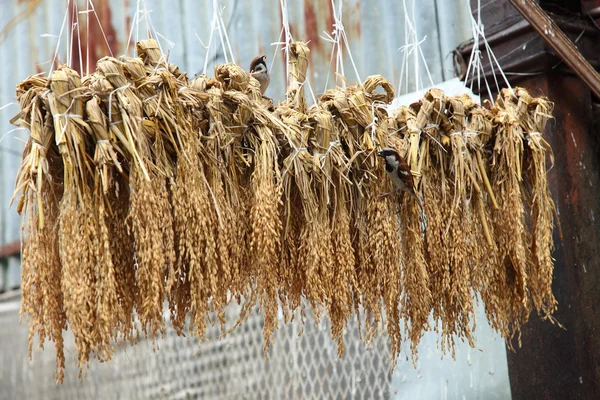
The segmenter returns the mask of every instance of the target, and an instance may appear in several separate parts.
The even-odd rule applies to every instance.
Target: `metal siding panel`
[[[198,37],[207,43],[210,29],[210,22],[206,23],[197,23],[200,19],[196,2],[192,0],[180,0],[182,13],[182,24],[185,29],[184,37],[186,37],[185,49],[187,60],[186,68],[190,77],[193,77],[196,73],[201,75],[205,56],[205,51],[195,34],[197,33]],[[205,18],[204,14],[200,15]]]
[[[402,62],[402,52],[397,50],[404,45],[404,10],[402,2],[390,0],[345,0],[343,11],[343,23],[361,79],[376,73],[382,74],[397,86]],[[40,36],[45,33],[55,35],[59,33],[64,15],[66,2],[48,0],[41,3],[33,13],[12,30],[0,48],[3,71],[0,83],[0,105],[4,105],[14,100],[14,87],[18,82],[39,71],[48,71],[56,44],[56,38]],[[275,53],[272,84],[267,94],[276,101],[281,100],[285,92],[284,53],[270,44],[279,40],[281,18],[279,1],[249,2],[237,0],[227,0],[220,3],[224,8],[223,15],[237,63],[246,68],[253,56],[265,53],[270,61]],[[163,49],[171,52],[170,61],[177,64],[191,76],[202,71],[206,52],[197,39],[193,31],[207,44],[213,12],[211,1],[178,0],[170,3],[158,0],[148,0],[147,4],[154,27],[163,35],[176,44],[172,49],[162,39]],[[420,39],[426,34],[429,38],[421,45],[435,83],[451,75],[451,58],[446,56],[456,45],[467,38],[470,32],[468,3],[460,0],[437,1],[437,15],[435,0],[425,0],[417,3],[417,23]],[[333,14],[330,0],[288,1],[290,24],[296,40],[310,38],[311,57],[310,82],[317,95],[325,90],[332,44],[321,38],[324,32],[332,33]],[[111,14],[111,22],[118,39],[115,55],[124,51],[138,0],[107,0],[107,3],[95,2],[96,9],[106,6]],[[1,209],[6,211],[20,157],[2,152],[2,181]],[[4,215],[3,227],[9,229],[0,239],[4,241],[18,238],[19,221],[13,210]],[[4,11],[0,16],[0,24],[4,25],[26,5],[18,0],[1,0]],[[218,35],[215,31],[207,73],[212,74],[215,65],[224,61],[222,54],[215,61],[214,54],[221,47]],[[17,109],[11,105],[0,112],[0,130],[6,132],[13,128],[8,122]],[[20,151],[24,144],[14,139],[20,132],[8,134],[1,146]],[[346,51],[344,54],[345,73],[350,82],[357,80]],[[65,34],[60,45],[60,60],[66,60],[67,39]],[[414,74],[410,74],[409,89],[415,90]],[[140,35],[144,33],[145,21],[141,22]],[[85,1],[79,0],[80,8],[85,10]],[[329,88],[335,78],[330,72]],[[412,1],[407,0],[409,11]]]
[[[402,2],[390,0],[345,0],[343,11],[343,23],[361,79],[376,73],[382,74],[397,86],[402,63],[402,52],[397,50],[404,45],[404,10]],[[0,48],[3,72],[0,82],[0,106],[14,101],[14,86],[29,75],[39,71],[48,71],[56,44],[56,38],[40,36],[45,33],[55,35],[59,33],[64,15],[66,1],[46,1],[41,3],[33,14],[15,27]],[[275,53],[276,59],[272,71],[273,79],[268,94],[277,101],[283,98],[285,91],[284,53],[270,44],[279,40],[281,18],[279,2],[249,2],[237,0],[227,0],[220,3],[224,8],[223,15],[237,63],[246,68],[253,56],[265,53],[270,61]],[[193,31],[207,44],[213,12],[211,1],[178,0],[170,3],[158,0],[148,0],[147,4],[154,27],[163,35],[176,44],[172,49],[161,39],[164,51],[170,50],[170,61],[177,64],[191,76],[202,71],[206,52],[197,39]],[[469,11],[467,2],[459,0],[443,1],[425,0],[417,3],[417,23],[420,39],[426,34],[429,38],[421,45],[435,83],[451,76],[451,58],[447,56],[453,47],[470,36]],[[321,37],[325,32],[332,33],[333,14],[330,0],[288,1],[290,25],[296,40],[310,38],[311,57],[310,82],[317,95],[325,90],[332,45]],[[111,11],[111,22],[118,39],[115,55],[124,51],[138,0],[107,0],[107,4],[95,1],[96,10],[103,5]],[[1,209],[6,211],[20,157],[2,152],[2,181]],[[0,239],[6,241],[18,238],[19,221],[12,209],[3,216],[3,228],[7,229]],[[0,16],[2,27],[26,5],[17,0],[2,0],[4,12]],[[207,73],[212,74],[215,65],[225,61],[221,54],[215,61],[214,54],[221,47],[219,37],[215,31]],[[12,136],[26,137],[16,130],[5,138],[0,146],[20,151],[24,145]],[[0,112],[0,130],[6,132],[13,128],[8,122],[17,108],[11,106]],[[344,61],[346,77],[352,82],[357,80],[346,51]],[[67,39],[65,33],[60,46],[60,60],[66,60]],[[410,75],[409,86],[412,91],[415,87],[414,74]],[[141,22],[140,36],[144,33],[145,21]],[[85,1],[79,0],[80,8],[85,10]],[[335,78],[330,72],[329,88]],[[407,0],[409,11],[412,1]]]
[[[440,55],[442,60],[443,70],[443,79],[447,80],[454,77],[454,73],[451,53],[459,44],[472,38],[471,22],[470,17],[470,9],[468,4],[468,0],[436,0],[437,14],[437,26],[439,31]]]
[[[5,107],[0,110],[0,197],[0,244],[5,242],[5,194],[7,184],[6,179],[9,175],[4,172],[6,160],[13,156],[6,150],[4,150],[6,141],[5,133],[7,130],[4,122],[7,118],[3,116],[10,114],[15,107],[11,106],[6,107],[6,104],[10,102],[10,97],[8,94],[8,89],[12,82],[7,72],[3,72],[0,76],[0,107]],[[4,48],[0,47],[0,65],[7,66],[7,52]],[[5,26],[9,19],[10,12],[4,12],[0,14],[0,26]],[[8,9],[8,5],[3,4],[4,10]]]
[[[21,283],[20,264],[20,257],[13,256],[8,259],[8,262],[6,276],[6,289],[10,290],[19,288]]]
[[[187,64],[185,54],[185,43],[184,36],[188,36],[183,33],[181,2],[177,1],[168,2],[162,1],[157,1],[161,6],[155,5],[154,10],[159,9],[158,12],[154,12],[153,17],[159,14],[165,17],[159,19],[161,27],[155,26],[159,33],[166,37],[170,41],[175,44],[172,48],[165,40],[161,39],[163,50],[170,53],[169,61],[176,64],[181,68],[187,70]]]
[[[3,235],[0,239],[3,242],[10,242],[18,239],[19,231],[19,220],[14,209],[8,210],[13,185],[10,178],[15,175],[21,158],[13,154],[14,151],[20,152],[23,144],[14,137],[26,137],[19,131],[8,133],[13,128],[8,122],[11,116],[18,111],[18,107],[12,105],[0,111],[0,125],[2,129],[0,137],[4,137],[0,145],[4,150],[0,153],[1,171],[3,175],[1,183],[2,187],[0,199],[3,216]],[[22,23],[16,26],[14,30],[10,32],[6,38],[5,43],[14,43],[15,46],[7,51],[2,51],[2,74],[4,78],[2,83],[0,107],[15,101],[14,87],[15,83],[26,77],[26,71],[30,69],[30,65],[24,65],[29,56],[26,51],[17,51],[17,49],[27,49],[26,25]],[[21,9],[18,2],[15,0],[11,2],[13,15]],[[11,13],[2,18],[5,24],[11,17]]]
[[[441,57],[439,43],[440,40],[435,9],[435,0],[420,0],[419,5],[415,10],[418,39],[419,41],[427,35],[427,40],[422,44],[421,48],[427,62],[431,77],[434,83],[443,81]],[[423,75],[423,83],[429,87],[429,81],[427,77]]]
[[[137,0],[101,0],[108,4],[108,7],[111,13],[111,23],[117,36],[118,48],[116,49],[111,49],[116,56],[125,53],[130,32],[130,29],[135,11]],[[133,45],[129,47],[128,53],[129,57],[135,55],[135,42]],[[104,42],[104,38],[100,38],[100,42]],[[89,18],[95,18],[92,13]]]

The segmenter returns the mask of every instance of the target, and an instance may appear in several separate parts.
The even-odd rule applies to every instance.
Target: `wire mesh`
[[[274,333],[274,343],[269,351],[269,360],[263,357],[262,316],[255,312],[249,317],[248,321],[231,334],[219,340],[220,328],[215,326],[208,329],[206,342],[199,343],[194,337],[178,337],[173,329],[168,329],[164,338],[156,343],[143,339],[135,346],[124,343],[116,348],[114,358],[108,364],[92,360],[82,379],[78,378],[73,340],[70,330],[65,336],[67,365],[64,385],[55,385],[54,378],[55,356],[52,343],[46,343],[44,351],[34,347],[32,362],[27,359],[27,328],[25,322],[19,324],[19,298],[0,307],[0,342],[4,348],[13,350],[0,352],[0,398],[5,399],[182,399],[335,399],[348,398],[357,399],[390,398],[391,377],[389,344],[385,334],[378,334],[367,350],[360,340],[357,320],[350,321],[345,335],[346,351],[341,360],[337,355],[337,344],[331,340],[329,320],[324,316],[317,327],[312,316],[307,316],[303,327],[298,317],[286,325],[280,317],[280,329]],[[226,312],[231,316],[237,315],[237,306],[230,306]]]

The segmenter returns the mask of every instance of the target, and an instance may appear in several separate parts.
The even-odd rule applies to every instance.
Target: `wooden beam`
[[[600,75],[581,54],[574,45],[564,33],[544,11],[532,0],[508,0],[533,27],[544,40],[575,73],[584,82],[588,85],[597,98],[600,98]]]

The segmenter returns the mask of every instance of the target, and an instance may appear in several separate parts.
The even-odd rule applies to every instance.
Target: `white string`
[[[227,50],[225,46],[223,34],[219,21],[219,15],[218,0],[213,0],[213,20],[211,23],[211,28],[215,30],[215,26],[218,31],[221,44],[226,63],[230,62],[229,61],[227,54]]]
[[[63,114],[57,114],[53,115],[53,118],[62,117],[66,119],[74,118],[77,117],[81,117],[80,115],[72,114],[69,113],[69,112],[74,104],[76,99],[72,99],[70,104],[69,106]],[[65,135],[67,127],[67,126],[66,122],[62,128],[60,135],[55,139],[55,140],[57,144],[61,142],[62,141],[62,137]]]
[[[296,148],[292,142],[290,142],[293,148],[294,154],[287,167],[284,171],[281,176],[285,176],[291,167],[295,159],[301,151],[302,152],[308,152],[307,148]]]
[[[9,106],[17,104],[14,102],[10,102],[12,103],[9,103],[5,105],[0,107],[0,111],[4,109],[9,107]]]
[[[90,53],[89,39],[90,37],[90,20],[89,16],[91,11],[89,7],[89,1],[90,0],[86,1],[86,28],[88,44],[86,47],[86,75],[89,75]]]
[[[307,70],[307,77],[305,77],[305,82],[304,80],[303,84],[306,83],[308,87],[311,94],[311,96],[313,100],[313,104],[317,104],[317,101],[314,92],[310,83],[308,79],[308,68]]]
[[[335,61],[336,65],[335,70],[335,79],[336,85],[338,77],[337,75],[341,68],[342,75],[344,75],[343,61],[341,53],[341,49],[340,42],[341,36],[339,30],[341,25],[337,23],[338,19],[335,13],[335,7],[334,0],[331,0],[332,9],[334,14],[334,22],[333,27],[334,29],[331,34],[324,31],[325,36],[321,36],[321,38],[328,42],[332,43],[332,50],[330,60],[329,69],[326,80],[324,91],[324,93],[327,89],[331,67],[335,56]],[[345,82],[342,82],[344,88],[345,86]]]
[[[370,129],[371,129],[371,138],[373,142],[375,142],[376,130],[376,124],[378,120],[378,119],[375,114],[375,106],[377,102],[375,100],[371,105],[371,113],[373,120],[372,122],[368,124],[365,128],[365,130]],[[380,103],[383,104],[385,103]]]
[[[331,67],[333,61],[334,53],[334,49],[332,49],[332,52],[330,58],[329,69],[326,78],[325,86],[324,91],[325,93],[327,90],[328,84]],[[324,39],[329,41],[329,39],[324,38]],[[333,40],[332,38],[331,40]]]
[[[362,85],[362,80],[359,75],[356,65],[352,56],[351,50],[344,27],[342,21],[342,8],[343,2],[340,2],[339,15],[339,21],[335,21],[337,22],[335,23],[340,25],[340,29],[345,46],[348,53],[348,56],[352,65],[357,79],[360,84]],[[335,13],[334,16],[335,18]]]
[[[278,39],[278,42],[274,42],[270,44],[276,46],[272,57],[271,62],[269,69],[270,73],[272,71],[276,56],[280,46],[284,44],[281,40],[284,33],[284,29],[283,25]]]
[[[67,42],[68,46],[67,51],[67,64],[68,66],[72,66],[72,57],[73,41],[75,26],[76,23],[72,23],[71,28],[68,32],[67,35]],[[73,12],[74,8],[74,4],[73,2],[71,13]],[[69,8],[67,5],[67,9]]]
[[[174,48],[176,46],[174,42],[170,40],[166,37],[157,31],[153,32],[159,37],[163,39],[171,48]],[[157,41],[158,43],[158,40]]]
[[[139,26],[141,9],[140,8],[141,0],[137,0],[136,5],[136,17],[134,27],[135,25],[136,31],[135,42],[136,44],[139,40]],[[133,51],[135,52],[135,47]]]
[[[290,85],[289,84],[289,47],[291,42],[293,41],[289,26],[288,10],[287,5],[287,0],[280,0],[280,4],[282,16],[282,25],[284,30],[285,38],[284,40],[285,44],[284,50],[285,54],[286,76],[285,74],[286,86]]]
[[[447,151],[443,145],[442,144],[442,143],[437,140],[434,136],[430,134],[426,131],[421,131],[423,132],[439,146],[443,151],[447,153]]]
[[[20,130],[28,130],[28,129],[23,127],[20,127],[12,129],[7,132],[1,137],[0,138],[0,144],[6,136],[10,133]]]
[[[110,125],[112,121],[112,102],[113,94],[115,93],[123,90],[130,87],[131,83],[127,83],[127,84],[116,89],[112,91],[109,95],[108,114],[108,121]]]
[[[52,72],[53,72],[55,63],[58,56],[58,54],[60,46],[61,39],[63,34],[67,19],[69,9],[67,5],[61,28],[58,38],[57,43],[57,44],[52,62],[48,75],[49,78]]]
[[[398,94],[400,94],[402,90],[402,84],[404,80],[405,69],[405,65],[407,69],[408,62],[407,59],[408,55],[406,51],[404,51],[403,54],[403,59],[402,57],[400,76],[398,88]],[[404,24],[404,32],[405,44],[403,47],[408,50],[408,29],[406,24]],[[406,86],[405,93],[408,93],[408,74],[406,71]]]
[[[77,2],[74,2],[75,9],[76,13],[75,14],[77,17],[77,30],[78,40],[79,54],[80,72],[80,76],[83,77],[84,76],[83,71],[83,61],[81,47],[82,44],[81,41],[80,27],[79,20],[79,14]]]
[[[233,63],[235,63],[235,59],[234,56],[228,36],[225,24],[224,23],[222,16],[225,7],[223,7],[220,12],[218,17],[219,17],[220,26],[221,26],[224,38],[227,45],[227,48],[229,51],[232,62]],[[224,53],[226,51],[225,47],[224,49]]]
[[[145,21],[146,25],[147,37],[151,38],[155,35],[157,36],[156,41],[160,51],[163,55],[165,53],[162,48],[160,41],[159,39],[158,41],[158,33],[154,26],[151,18],[150,15],[153,11],[154,10],[149,10],[147,9],[147,5],[145,0],[141,0],[143,1],[144,13],[142,17]],[[171,41],[166,40],[169,42]]]
[[[325,36],[319,36],[327,42],[333,43],[329,66],[330,70],[335,54],[336,70],[336,83],[337,85],[338,73],[345,77],[342,43],[347,51],[348,57],[350,61],[357,79],[362,86],[362,81],[352,55],[350,46],[347,37],[343,23],[343,2],[338,0],[338,8],[336,13],[335,0],[331,0],[331,4],[333,12],[334,21],[332,33],[323,32]],[[328,71],[324,91],[325,92],[328,86],[330,71]],[[342,82],[343,87],[346,87],[345,82]]]
[[[132,39],[134,28],[138,28],[139,26],[138,19],[139,21],[139,10],[140,0],[137,0],[136,5],[136,11],[134,15],[134,23],[132,23],[130,29],[125,54],[128,54],[129,47],[132,40]],[[139,29],[137,29],[135,38],[136,42],[139,37]]]
[[[505,83],[510,90],[514,94],[512,87],[509,82],[500,65],[485,36],[483,32],[484,31],[481,31],[485,46],[489,57],[493,58],[493,62],[490,62],[491,63],[493,69],[493,63],[494,61],[496,63],[500,73],[502,76]],[[498,91],[501,91],[497,81],[496,79],[496,83]],[[494,73],[494,77],[495,79],[495,75]],[[490,61],[492,61],[491,58]]]
[[[111,57],[114,57],[113,53],[103,28],[98,15],[96,12],[94,5],[92,0],[89,0],[89,4],[91,5],[91,9],[95,16],[101,32],[108,49],[109,53]]]
[[[418,92],[425,88],[420,71],[420,61],[422,61],[426,74],[428,78],[430,87],[434,86],[434,82],[421,46],[427,39],[427,34],[420,40],[418,33],[415,12],[416,8],[414,0],[411,1],[411,8],[410,12],[405,0],[403,0],[403,5],[405,21],[405,44],[398,49],[403,53],[398,94],[402,91],[402,84],[406,78],[406,84],[405,93],[409,92],[409,63],[412,55],[413,66],[415,77],[415,91]]]
[[[535,136],[540,136],[543,134],[539,133],[541,132],[535,131],[527,134],[526,138],[528,143],[528,145],[530,145],[532,140]]]
[[[209,40],[208,45],[204,46],[203,42],[198,38],[204,47],[205,47],[206,51],[205,59],[203,69],[203,75],[206,75],[206,73],[208,65],[208,60],[210,56],[211,47],[213,40],[215,25],[217,24],[216,17],[216,5],[214,1],[213,3],[213,17],[211,21],[211,26],[209,36]],[[225,51],[224,50],[226,62],[227,60],[227,55]]]
[[[477,34],[475,29],[475,25],[473,23],[471,18],[471,27],[473,39],[473,48],[470,55],[466,73],[465,78],[465,82],[467,82],[469,77],[470,77],[471,69],[475,63],[475,56],[478,54],[479,50],[478,51],[479,42],[477,39]],[[469,0],[465,0],[468,2],[470,12],[472,12],[470,5]],[[470,89],[472,90],[473,81],[471,81]]]
[[[413,22],[416,23],[414,16],[414,0],[412,2],[413,20],[411,21],[407,21],[408,23],[407,25],[412,32],[413,42],[415,42],[416,43],[418,39],[416,34],[416,30],[413,26]],[[419,73],[418,58],[414,57],[414,60],[415,78],[417,92],[419,89]],[[407,17],[407,12],[405,15],[405,20]],[[404,0],[404,4],[406,3],[405,0]]]
[[[203,69],[203,75],[206,75],[207,68],[209,56],[210,56],[210,51],[213,35],[213,30],[211,26],[209,37],[209,41],[207,46],[205,46],[206,52],[204,64]],[[204,46],[204,45],[201,40],[202,45]]]
[[[55,114],[54,113],[53,118],[62,118],[69,119],[78,118],[82,118],[82,116],[77,114],[64,113],[62,114]]]
[[[152,9],[148,10],[145,0],[137,0],[136,5],[136,11],[134,15],[134,23],[132,24],[130,29],[125,53],[127,54],[132,40],[134,28],[135,28],[136,33],[134,38],[136,43],[140,41],[139,34],[140,21],[145,21],[146,33],[147,38],[155,38],[160,52],[164,54],[162,46],[160,42],[159,37],[163,38],[171,47],[175,47],[175,43],[171,41],[155,29],[150,15],[153,11]],[[102,33],[105,34],[101,26]],[[106,35],[105,40],[106,42]]]
[[[323,154],[319,153],[315,155],[319,156],[321,159],[320,167],[322,170],[326,161],[326,156],[327,158],[329,154],[333,147],[341,143],[340,140],[330,141],[327,151]]]
[[[40,143],[36,142],[32,142],[32,148],[39,148],[44,157],[47,151],[46,147],[45,147]]]
[[[482,62],[481,52],[479,44],[480,40],[482,41],[488,56],[489,63],[496,88],[498,92],[501,90],[496,74],[496,68],[501,75],[506,86],[514,96],[514,92],[507,78],[486,37],[483,25],[481,21],[481,7],[480,0],[477,0],[477,20],[471,15],[471,25],[473,37],[473,48],[470,57],[467,69],[465,82],[471,79],[470,88],[472,91],[476,73],[477,77],[477,81],[478,87],[481,91],[481,77],[483,77],[490,100],[494,105],[494,100],[491,89],[487,80]],[[469,1],[467,1],[472,15],[473,13]]]

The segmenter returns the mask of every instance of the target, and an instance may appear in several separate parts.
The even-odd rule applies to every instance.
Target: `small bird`
[[[270,81],[270,76],[266,64],[266,56],[262,55],[257,57],[253,59],[250,65],[250,73],[253,77],[259,81],[260,85],[261,94],[264,95],[269,85]]]
[[[422,204],[415,192],[413,176],[410,167],[404,158],[395,150],[391,148],[384,148],[377,152],[377,155],[385,160],[386,166],[386,172],[389,178],[391,179],[395,189],[393,193],[397,191],[401,191],[409,193],[418,203],[422,210],[423,209]]]

